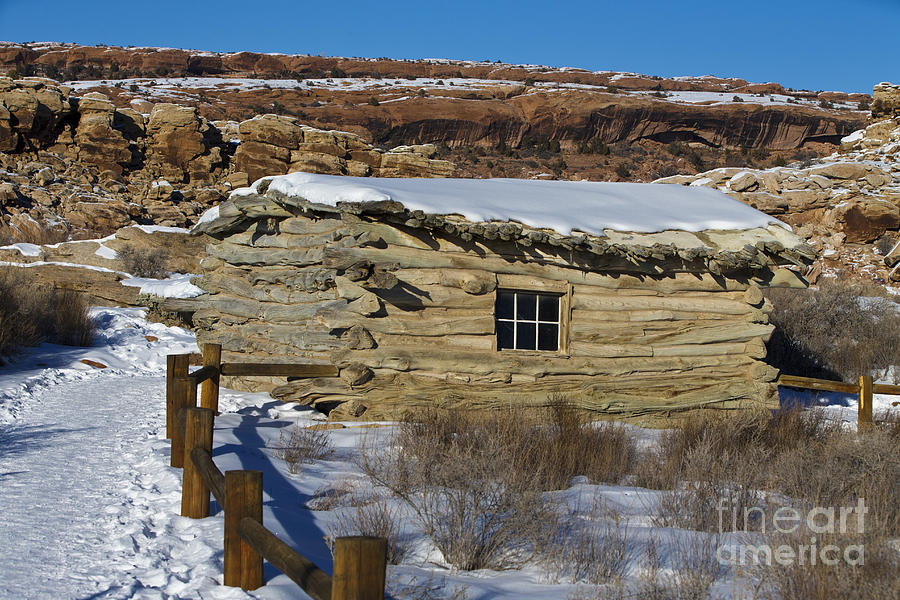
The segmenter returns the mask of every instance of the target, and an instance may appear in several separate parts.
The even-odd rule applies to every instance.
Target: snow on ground
[[[93,309],[100,330],[93,348],[77,348],[43,345],[0,369],[0,584],[0,598],[33,599],[152,599],[177,598],[282,600],[307,598],[294,583],[266,563],[266,586],[250,593],[222,586],[222,512],[214,501],[212,517],[196,521],[180,517],[181,471],[169,467],[169,448],[164,429],[164,356],[198,350],[191,332],[145,321],[141,309]],[[354,460],[361,440],[383,446],[390,437],[390,427],[348,427],[328,432],[334,453],[292,474],[272,450],[285,426],[307,426],[325,418],[311,409],[278,403],[266,395],[222,390],[214,437],[214,459],[221,470],[258,469],[264,472],[264,523],[273,532],[329,573],[333,567],[326,541],[345,506],[308,508],[323,490],[337,488],[370,489]],[[582,586],[557,582],[534,564],[520,570],[461,572],[449,570],[428,539],[407,529],[411,552],[402,565],[388,568],[388,587],[392,598],[544,599],[570,597]],[[634,545],[644,544],[652,537],[659,540],[662,573],[674,573],[679,567],[670,548],[695,532],[656,527],[651,518],[661,492],[626,486],[592,485],[577,478],[568,489],[550,493],[557,501],[585,506],[599,499],[629,525]],[[740,585],[732,575],[726,575],[715,585],[713,598],[729,598]],[[652,442],[659,432],[631,428],[643,446]],[[853,402],[833,409],[854,417]],[[625,578],[640,577],[642,566],[632,565]],[[108,366],[102,370],[81,363],[84,358]],[[877,399],[876,409],[889,403],[890,396]],[[829,398],[833,401],[847,403],[849,398]]]
[[[140,294],[151,294],[163,298],[192,298],[204,293],[202,289],[191,283],[191,279],[199,276],[195,274],[175,274],[165,279],[142,278],[138,277],[130,278],[120,281],[122,285],[130,287],[140,287]]]

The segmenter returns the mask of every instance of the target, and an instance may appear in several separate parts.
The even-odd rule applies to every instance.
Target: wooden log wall
[[[769,307],[758,287],[772,272],[714,275],[676,257],[669,263],[635,265],[553,247],[522,246],[513,241],[465,241],[439,232],[389,224],[351,213],[332,213],[323,218],[278,214],[251,221],[209,246],[198,285],[209,294],[198,298],[194,317],[199,343],[221,343],[225,362],[247,355],[277,363],[300,359],[341,367],[341,377],[295,380],[253,378],[254,389],[268,389],[279,399],[334,407],[333,418],[393,418],[423,405],[490,407],[508,404],[542,406],[552,394],[562,394],[586,409],[606,414],[635,415],[705,406],[772,405],[777,372],[762,361],[772,328],[768,321]],[[556,292],[563,297],[565,338],[562,353],[495,350],[494,300],[497,288]],[[226,385],[250,387],[250,381],[231,380]]]

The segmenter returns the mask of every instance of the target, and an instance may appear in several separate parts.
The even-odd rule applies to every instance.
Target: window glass
[[[495,306],[495,320],[498,349],[537,350],[556,352],[560,347],[560,295],[554,294],[507,290],[497,290]]]
[[[532,350],[536,349],[536,324],[532,322],[516,322],[516,349],[521,349]]]
[[[557,351],[559,344],[559,326],[556,324],[550,324],[540,323],[538,326],[538,350],[542,350]]]
[[[537,309],[537,294],[522,293],[516,292],[516,320],[528,320],[532,321],[536,320]]]
[[[498,349],[510,349],[514,348],[514,333],[515,323],[512,321],[497,321],[497,345]]]
[[[496,318],[501,319],[514,319],[514,305],[515,293],[510,291],[499,291],[497,295],[496,308]]]
[[[559,296],[541,295],[538,298],[538,320],[542,321],[557,322],[559,321]]]

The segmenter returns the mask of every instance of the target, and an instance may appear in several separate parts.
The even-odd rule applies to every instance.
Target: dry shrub
[[[645,548],[645,566],[642,576],[633,593],[623,597],[633,598],[637,600],[704,600],[709,597],[712,586],[725,570],[718,560],[716,554],[720,542],[719,537],[698,533],[690,533],[675,540],[669,549],[669,559],[672,571],[662,570],[663,563],[659,548],[659,542],[654,538],[650,538]]]
[[[758,597],[767,600],[825,600],[851,598],[857,600],[893,600],[900,597],[900,556],[896,542],[879,535],[858,536],[835,534],[818,535],[802,529],[793,534],[780,534],[767,537],[765,541],[772,547],[786,546],[793,549],[809,545],[812,538],[816,539],[818,551],[826,545],[837,546],[839,553],[829,553],[829,557],[838,559],[837,564],[829,565],[821,561],[820,555],[814,564],[808,558],[802,562],[796,559],[788,565],[766,564],[754,565],[747,570],[761,581]],[[856,565],[846,562],[844,552],[849,546],[863,546],[864,563]],[[855,561],[858,555],[854,550],[848,556]]]
[[[423,529],[452,566],[463,570],[516,568],[531,559],[549,536],[551,523],[555,513],[541,495],[541,473],[519,467],[526,459],[522,452],[527,451],[532,425],[517,413],[506,411],[475,417],[459,411],[432,411],[421,415],[419,422],[404,422],[397,427],[390,448],[381,449],[365,442],[361,454],[361,466],[366,474],[408,506]]]
[[[373,491],[363,492],[360,488],[362,484],[368,487],[368,480],[358,480],[347,478],[341,478],[332,484],[324,485],[318,489],[315,493],[305,504],[306,509],[314,511],[329,511],[349,507],[357,507],[373,501],[376,497]]]
[[[367,536],[383,538],[387,540],[387,563],[395,565],[400,564],[409,549],[406,543],[406,533],[404,529],[400,507],[384,498],[378,498],[367,502],[360,503],[354,508],[342,510],[338,516],[337,522],[330,528],[327,540],[329,547],[333,552],[334,540],[339,537],[352,536]]]
[[[722,470],[721,465],[731,462],[749,463],[745,457],[747,453],[769,455],[803,444],[812,439],[825,439],[839,429],[839,425],[827,422],[822,411],[806,411],[796,407],[773,414],[766,410],[720,411],[701,411],[676,422],[674,428],[663,433],[655,447],[645,452],[637,461],[633,481],[638,485],[654,489],[674,489],[683,481],[687,464],[699,462],[706,456],[711,457],[710,474]],[[702,466],[694,469],[699,475],[705,471]],[[702,445],[702,451],[695,450]]]
[[[892,235],[886,233],[878,238],[873,245],[880,255],[886,256],[897,246],[897,239]]]
[[[896,344],[900,331],[900,314],[895,303],[888,299],[863,296],[870,293],[859,286],[836,280],[826,280],[816,289],[799,289],[773,288],[766,290],[766,295],[775,307],[770,318],[776,329],[768,345],[768,360],[787,373],[806,376],[838,377],[846,381],[853,381],[860,375],[883,369],[900,363],[900,347]]]
[[[548,574],[555,581],[565,578],[573,582],[581,581],[596,585],[620,582],[634,553],[630,529],[617,513],[608,508],[600,499],[594,498],[590,509],[583,512],[579,506],[569,506],[551,543],[542,553],[541,563]]]
[[[22,346],[33,346],[45,341],[66,345],[86,346],[91,344],[95,331],[95,324],[89,315],[89,307],[83,296],[73,291],[35,283],[19,268],[0,269],[0,356],[9,356]]]
[[[636,455],[634,440],[622,424],[611,422],[589,424],[584,422],[575,408],[563,399],[557,397],[551,399],[549,424],[534,442],[544,447],[533,457],[544,464],[530,466],[541,470],[545,475],[544,488],[549,490],[564,488],[573,476],[585,476],[595,483],[618,483],[632,470]]]
[[[167,276],[166,266],[169,256],[167,250],[160,248],[138,248],[130,244],[125,244],[116,252],[122,265],[123,270],[136,277],[161,279]]]
[[[396,431],[391,450],[381,451],[371,447],[363,448],[362,468],[371,478],[408,504],[424,529],[450,564],[459,569],[510,568],[524,563],[546,546],[554,532],[556,513],[542,497],[542,492],[565,487],[573,476],[584,475],[594,481],[616,483],[628,473],[635,455],[634,443],[624,426],[610,423],[593,426],[583,423],[574,409],[558,398],[547,412],[529,417],[514,409],[475,414],[454,410],[435,410],[417,415],[418,420],[401,423]]]
[[[292,475],[301,471],[304,464],[327,457],[332,451],[330,439],[326,431],[309,429],[296,425],[281,429],[278,444],[270,447],[276,457],[283,460],[287,463],[288,470]]]

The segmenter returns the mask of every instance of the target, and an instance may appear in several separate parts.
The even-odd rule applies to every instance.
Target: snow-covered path
[[[154,460],[153,451],[161,421],[163,378],[155,377],[92,379],[60,384],[35,395],[15,424],[0,427],[0,541],[0,563],[10,572],[33,574],[26,578],[5,578],[0,583],[0,596],[7,598],[90,598],[121,585],[124,560],[137,549],[138,541],[119,518],[132,498],[131,488],[155,485],[139,476],[146,461]]]

